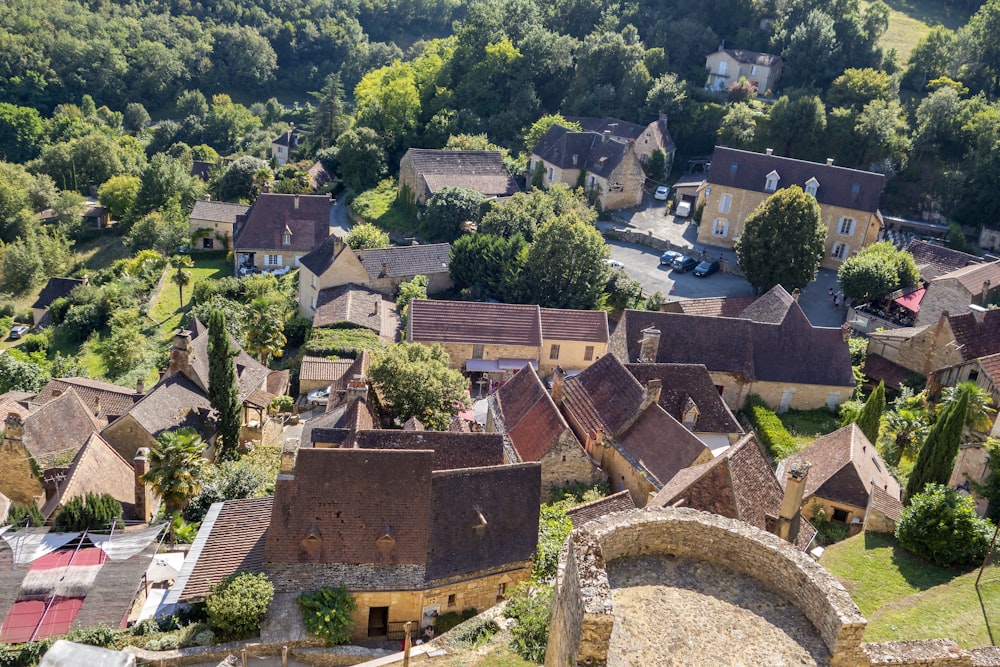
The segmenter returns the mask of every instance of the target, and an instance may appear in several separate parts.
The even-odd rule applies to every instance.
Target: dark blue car
[[[694,270],[694,275],[698,277],[704,277],[716,272],[720,269],[720,265],[718,261],[703,261],[697,265],[697,266]]]
[[[696,267],[698,264],[697,260],[688,256],[680,256],[673,261],[672,266],[673,270],[680,273],[684,273]]]

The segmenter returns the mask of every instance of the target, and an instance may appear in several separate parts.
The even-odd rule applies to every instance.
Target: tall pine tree
[[[872,444],[876,444],[878,439],[881,418],[885,408],[885,390],[884,383],[880,382],[878,386],[873,390],[861,411],[856,423],[860,429]]]
[[[241,412],[238,394],[234,364],[236,353],[225,327],[225,314],[220,310],[213,310],[210,314],[208,323],[209,335],[208,355],[209,359],[209,384],[208,391],[210,403],[217,414],[218,436],[217,459],[222,460],[236,460],[239,456],[239,451],[241,424]]]
[[[960,398],[949,411],[939,417],[925,440],[907,483],[906,492],[907,502],[922,491],[927,484],[932,483],[947,485],[952,472],[952,468],[961,440],[968,407],[969,395],[963,391]]]

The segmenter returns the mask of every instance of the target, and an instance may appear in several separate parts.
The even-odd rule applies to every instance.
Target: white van
[[[675,217],[686,217],[690,215],[691,211],[691,203],[688,201],[682,201],[677,204],[675,211]]]

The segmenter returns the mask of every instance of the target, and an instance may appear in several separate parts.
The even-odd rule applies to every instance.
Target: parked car
[[[19,339],[30,331],[30,327],[26,325],[15,325],[11,330],[9,335],[10,339]]]
[[[307,394],[307,398],[310,402],[322,405],[327,405],[331,389],[330,385],[312,391]]]
[[[624,269],[625,265],[621,262],[613,259],[603,259],[602,262],[606,264],[613,269]]]
[[[668,200],[669,192],[669,186],[660,186],[655,189],[654,195],[654,199],[664,201]]]
[[[691,203],[687,201],[682,201],[677,204],[674,212],[675,217],[688,217],[691,213]]]
[[[693,271],[694,275],[698,277],[705,277],[720,270],[720,265],[718,261],[713,260],[711,261],[702,261]]]
[[[698,265],[698,261],[691,257],[683,255],[674,260],[672,264],[673,270],[680,273],[684,273],[694,268]]]
[[[683,255],[677,251],[668,250],[663,253],[660,257],[659,263],[661,266],[665,265],[669,267],[673,264],[674,260]]]

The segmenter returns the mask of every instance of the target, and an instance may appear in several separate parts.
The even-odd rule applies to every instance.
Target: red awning
[[[56,636],[64,635],[69,631],[73,621],[83,604],[83,598],[56,598],[49,605],[47,600],[28,600],[15,602],[9,610],[0,630],[0,639],[5,643],[19,643]]]
[[[904,296],[894,299],[895,303],[909,311],[915,313],[919,312],[920,307],[920,303],[927,289],[922,288]]]

